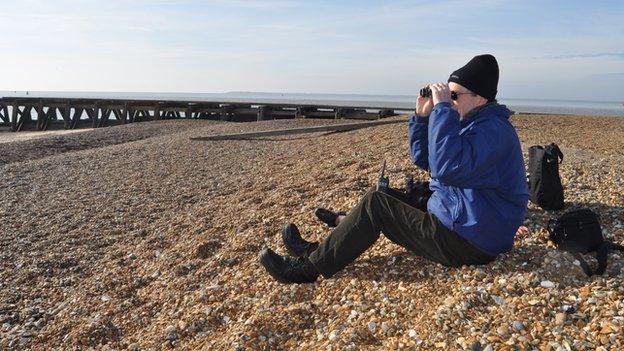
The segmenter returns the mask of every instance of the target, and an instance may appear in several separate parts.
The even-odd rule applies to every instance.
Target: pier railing
[[[101,99],[87,98],[52,98],[30,97],[2,97],[0,101],[0,126],[13,131],[32,130],[45,130],[55,128],[73,129],[80,128],[93,128],[144,121],[168,119],[206,119],[239,122],[297,118],[342,118],[371,120],[392,116],[401,112],[405,113],[413,110],[399,107],[351,106],[315,104],[280,103],[209,101]]]

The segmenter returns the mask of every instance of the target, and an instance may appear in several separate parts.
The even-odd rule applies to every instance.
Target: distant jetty
[[[264,103],[256,101],[235,101],[156,100],[76,98],[14,97],[2,97],[0,101],[0,126],[10,127],[10,131],[59,129],[94,128],[145,121],[168,119],[204,119],[239,122],[279,119],[310,118],[342,118],[372,120],[396,115],[401,112],[405,113],[413,110],[403,107],[348,106],[336,105],[284,103]]]

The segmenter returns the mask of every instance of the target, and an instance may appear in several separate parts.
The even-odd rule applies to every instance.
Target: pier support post
[[[354,109],[348,108],[336,108],[335,111],[335,119],[338,119],[347,117],[349,115],[354,113],[355,111]]]
[[[25,106],[24,110],[21,114],[21,118],[19,120],[17,124],[17,131],[19,131],[23,130],[25,124],[30,124],[32,121],[32,111],[33,107],[31,106]]]
[[[92,128],[97,128],[99,120],[99,116],[100,108],[96,102],[92,110],[90,108],[91,114],[92,124]]]
[[[157,103],[154,108],[154,120],[160,120],[161,118],[160,109],[160,105]]]
[[[271,106],[264,105],[260,105],[258,108],[257,117],[257,121],[269,120],[270,119],[271,110]]]
[[[383,117],[393,116],[395,115],[395,111],[392,109],[381,109],[380,111],[379,109],[378,116],[380,118],[385,118]]]
[[[139,117],[140,115],[140,110],[137,110],[133,108],[130,112],[130,122],[133,123],[134,123],[138,115]]]
[[[122,124],[130,123],[129,122],[130,110],[130,106],[129,102],[126,102],[124,105],[122,116]]]
[[[307,118],[307,116],[306,116],[308,112],[311,112],[316,110],[316,108],[308,106],[298,106],[295,114],[295,118]]]
[[[8,110],[7,105],[3,104],[0,104],[0,118],[2,119],[3,123],[10,124],[10,117],[8,113]]]
[[[48,129],[50,119],[55,119],[56,115],[56,107],[48,107],[47,111],[42,110],[44,109],[43,105],[41,105],[37,112],[38,114],[37,129],[41,131],[44,131]]]
[[[17,120],[19,116],[19,107],[17,103],[14,103],[12,107],[11,126],[12,131],[17,131]]]
[[[233,115],[232,111],[235,107],[231,105],[224,105],[220,107],[220,112],[219,119],[222,121],[232,121],[234,116]]]
[[[68,129],[75,129],[83,113],[84,109],[85,108],[80,107],[76,107],[74,110],[73,116],[70,116],[70,123],[68,127]]]
[[[116,109],[116,108],[111,110],[116,120],[121,122],[122,120],[122,113],[120,109]]]
[[[64,107],[60,109],[61,117],[63,118],[64,128],[65,129],[69,129],[71,125],[71,111],[72,107],[70,103],[71,102],[67,102]],[[54,117],[55,120],[56,118],[56,109],[53,109],[53,114],[55,114],[50,116],[50,117]],[[75,112],[78,108],[74,108]]]
[[[36,107],[37,117],[37,121],[36,126],[37,130],[41,131],[44,130],[44,126],[47,118],[47,111],[44,112],[43,106],[43,102],[39,102]],[[48,112],[50,108],[49,107]]]
[[[96,126],[96,128],[102,127],[105,126],[106,122],[107,119],[110,114],[110,110],[108,109],[103,107],[102,109],[101,107],[101,117],[100,117]]]

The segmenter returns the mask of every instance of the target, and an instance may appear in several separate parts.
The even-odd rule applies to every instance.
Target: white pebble
[[[544,288],[551,288],[555,287],[555,284],[552,282],[548,280],[543,280],[545,281],[541,281],[540,285]]]
[[[499,305],[503,305],[505,302],[504,298],[501,297],[496,295],[491,295],[491,297],[496,304]]]
[[[409,337],[412,338],[416,338],[418,334],[417,333],[414,329],[410,329],[408,332]]]
[[[376,329],[376,323],[373,321],[372,321],[368,323],[367,326],[369,330],[369,331],[374,332]]]

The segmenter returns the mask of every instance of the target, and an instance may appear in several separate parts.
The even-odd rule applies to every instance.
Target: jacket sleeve
[[[492,188],[498,186],[500,181],[496,167],[498,162],[497,157],[499,132],[495,124],[485,121],[477,124],[460,135],[461,128],[459,114],[451,108],[450,103],[438,103],[434,108],[429,118],[431,119],[428,130],[429,138],[429,163],[432,178],[436,178],[442,182],[449,185],[464,188]]]
[[[429,117],[422,117],[414,115],[409,119],[408,132],[408,136],[410,148],[410,155],[414,164],[425,170],[429,170],[428,157],[428,125]]]

